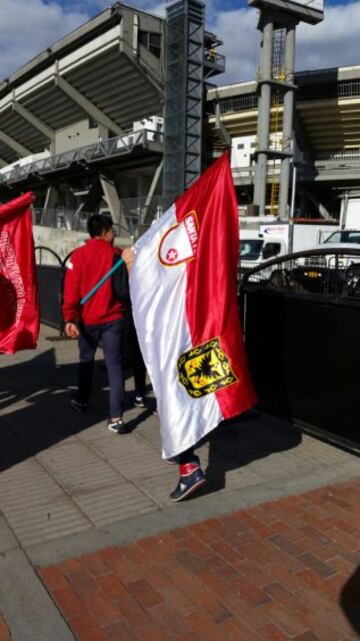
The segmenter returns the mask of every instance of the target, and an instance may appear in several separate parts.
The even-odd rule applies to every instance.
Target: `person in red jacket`
[[[101,279],[112,267],[115,253],[122,253],[113,247],[114,233],[111,217],[101,214],[93,214],[88,221],[88,230],[90,238],[84,245],[76,249],[68,262],[64,285],[63,304],[62,308],[66,335],[70,338],[78,338],[79,344],[78,393],[71,398],[72,407],[80,412],[86,411],[91,393],[94,358],[97,347],[100,345],[103,349],[110,389],[109,397],[110,413],[108,428],[117,433],[125,433],[126,429],[123,423],[124,395],[124,386],[122,362],[123,358],[124,304],[114,299],[110,277],[84,305],[80,305],[81,300]]]

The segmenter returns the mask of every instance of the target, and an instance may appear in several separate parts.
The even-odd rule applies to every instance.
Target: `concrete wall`
[[[70,231],[41,226],[33,226],[33,232],[35,247],[42,246],[47,247],[56,252],[62,260],[74,249],[82,244],[89,238],[87,232]],[[59,263],[53,255],[49,252],[43,251],[41,254],[41,264],[55,265]],[[116,238],[115,245],[121,247],[132,245],[132,239]],[[38,250],[36,253],[37,262],[40,263],[40,253]]]
[[[91,127],[90,124],[89,119],[84,119],[65,128],[57,130],[55,134],[55,153],[58,154],[78,148],[87,145],[95,144],[100,138],[108,138],[108,130],[103,127],[98,125]]]

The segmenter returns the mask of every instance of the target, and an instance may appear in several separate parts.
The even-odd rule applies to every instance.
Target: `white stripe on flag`
[[[142,352],[152,383],[157,400],[162,440],[163,458],[170,458],[189,448],[218,425],[223,418],[215,394],[209,394],[197,399],[191,398],[178,378],[177,361],[182,353],[192,348],[192,343],[185,309],[186,289],[187,285],[186,264],[166,267],[159,262],[158,251],[160,241],[166,231],[177,223],[175,204],[139,239],[135,246],[135,260],[130,275],[130,288],[135,324]]]

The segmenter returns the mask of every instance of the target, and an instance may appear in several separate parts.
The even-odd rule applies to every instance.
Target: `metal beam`
[[[104,126],[118,135],[124,133],[122,129],[112,120],[107,116],[95,105],[81,93],[70,84],[70,83],[57,73],[55,75],[55,85],[69,97],[96,122]]]
[[[25,157],[32,154],[32,152],[28,149],[19,143],[7,134],[4,132],[0,130],[0,141],[1,141],[10,148],[17,153],[20,157]]]
[[[294,118],[294,130],[295,138],[304,153],[307,154],[310,159],[313,159],[314,155],[314,151],[312,146],[310,142],[306,127],[301,116],[295,107],[293,116]]]
[[[232,145],[232,140],[231,136],[228,132],[221,119],[220,106],[219,102],[217,102],[215,108],[215,129],[219,134],[223,141],[225,146],[231,151]]]
[[[141,222],[144,224],[151,221],[147,221],[148,215],[148,211],[153,197],[157,186],[159,181],[160,176],[163,170],[164,160],[162,159],[155,171],[148,193],[146,199],[144,206],[143,220]]]
[[[130,237],[130,233],[128,229],[128,225],[124,214],[121,206],[121,202],[119,198],[115,184],[112,180],[103,174],[99,176],[102,188],[105,201],[109,208],[113,221],[118,221],[119,228],[123,233],[125,237]]]
[[[59,194],[57,189],[52,185],[50,185],[47,189],[45,199],[43,210],[45,216],[48,209],[55,209],[58,199]]]
[[[335,219],[327,209],[313,193],[308,189],[304,189],[304,193],[308,196],[309,200],[318,208],[319,212],[319,213],[325,220],[330,221],[334,221]]]
[[[41,120],[33,114],[26,108],[21,105],[15,100],[13,100],[12,105],[13,111],[20,115],[22,118],[28,122],[35,128],[39,131],[52,142],[56,141],[55,140],[55,133],[53,129],[49,127]]]

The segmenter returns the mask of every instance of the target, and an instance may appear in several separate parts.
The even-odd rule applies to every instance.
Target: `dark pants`
[[[126,345],[129,345],[129,350],[132,356],[131,367],[133,373],[135,385],[135,394],[137,397],[141,397],[145,396],[146,388],[146,369],[141,352],[133,319],[131,311],[129,310],[126,316],[126,324],[125,337]]]
[[[95,325],[84,325],[80,328],[79,345],[80,359],[78,371],[79,398],[80,402],[87,402],[91,395],[94,360],[96,349],[100,345],[103,350],[107,371],[110,391],[109,395],[110,407],[110,418],[122,417],[124,406],[124,386],[122,365],[123,353],[123,338],[124,320],[118,320],[107,323]]]
[[[175,461],[179,464],[180,464],[195,463],[193,462],[199,463],[200,461],[199,457],[194,453],[194,448],[189,448],[189,449],[181,453],[175,457],[174,458]]]

